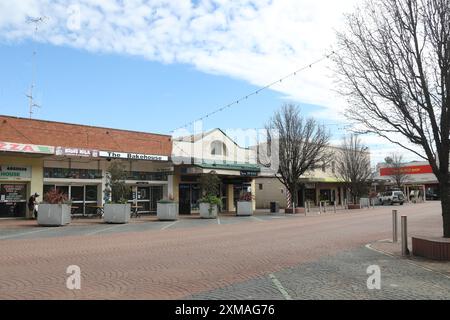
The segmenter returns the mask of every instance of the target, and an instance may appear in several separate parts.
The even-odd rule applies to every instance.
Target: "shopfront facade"
[[[48,146],[16,143],[0,141],[0,218],[22,218],[30,216],[27,206],[27,202],[30,196],[35,193],[42,194],[43,190],[42,178],[43,168],[43,160],[45,156],[53,153],[55,148]]]
[[[421,161],[417,162],[406,163],[402,165],[401,171],[404,176],[402,183],[402,190],[407,197],[407,201],[415,201],[419,200],[424,201],[428,199],[433,200],[438,200],[440,197],[439,188],[439,184],[436,177],[433,173],[431,166],[428,162]],[[385,163],[381,163],[377,165],[377,180],[383,183],[383,188],[388,189],[397,189],[398,187],[395,182],[395,173],[393,168],[389,165]],[[381,190],[379,186],[377,190]]]
[[[11,218],[30,217],[27,207],[27,201],[32,194],[39,193],[38,202],[42,201],[46,192],[55,189],[67,195],[72,204],[72,213],[80,215],[88,215],[94,212],[108,200],[104,196],[107,180],[107,172],[111,162],[120,162],[127,173],[126,183],[129,187],[129,201],[143,214],[156,213],[156,202],[173,193],[173,167],[170,162],[172,144],[170,136],[105,128],[94,127],[10,117],[0,115],[0,218]],[[25,139],[34,140],[33,142],[55,143],[51,145],[25,144],[20,142]],[[4,137],[17,142],[1,142]]]
[[[255,196],[255,179],[261,170],[256,164],[256,157],[254,151],[239,146],[220,129],[216,129],[196,136],[184,137],[174,140],[173,153],[172,157],[175,163],[174,182],[174,198],[179,201],[180,214],[196,214],[199,210],[199,201],[202,196],[202,187],[200,183],[201,176],[213,172],[218,176],[220,180],[218,197],[222,199],[222,212],[234,212],[237,206],[237,202],[246,192]],[[253,208],[256,209],[256,201],[253,199]]]
[[[104,197],[104,191],[106,187],[108,167],[113,162],[120,162],[128,174],[125,182],[129,189],[128,202],[137,207],[140,214],[147,214],[156,213],[156,202],[168,196],[170,190],[173,168],[170,164],[167,156],[161,157],[147,154],[127,153],[70,148],[72,152],[57,153],[54,157],[44,160],[44,192],[54,189],[65,194],[72,202],[73,214],[88,215],[96,212],[97,208],[109,200]],[[60,150],[64,147],[57,147],[56,150]]]

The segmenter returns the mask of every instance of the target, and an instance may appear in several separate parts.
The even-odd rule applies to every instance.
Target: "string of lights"
[[[272,87],[277,84],[281,83],[287,79],[295,76],[299,73],[305,70],[309,69],[318,64],[324,61],[329,59],[329,58],[336,53],[333,50],[332,52],[317,60],[304,66],[285,76],[262,87],[246,95],[239,98],[228,104],[218,108],[212,111],[197,119],[187,123],[170,131],[171,134],[178,130],[192,126],[195,122],[201,121],[214,115],[225,110],[237,105],[241,102],[246,100],[251,97],[256,95],[263,91],[268,89]]]

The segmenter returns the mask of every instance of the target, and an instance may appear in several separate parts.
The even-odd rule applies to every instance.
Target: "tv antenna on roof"
[[[39,26],[39,24],[44,23],[47,18],[48,20],[48,18],[44,16],[42,17],[28,17],[27,19],[27,23],[31,23],[35,25],[34,32],[34,36],[35,46],[33,50],[32,63],[32,82],[29,91],[26,95],[29,101],[29,115],[30,119],[32,118],[33,110],[33,108],[40,108],[41,106],[37,104],[34,100],[33,91],[35,87],[36,69],[36,63],[37,50],[36,39]]]

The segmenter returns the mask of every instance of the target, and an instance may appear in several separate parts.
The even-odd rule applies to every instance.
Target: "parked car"
[[[405,196],[402,191],[388,191],[382,193],[380,199],[379,197],[379,202],[383,205],[387,204],[392,205],[396,203],[403,205],[405,201]]]
[[[433,192],[426,192],[426,200],[439,200],[439,195]]]

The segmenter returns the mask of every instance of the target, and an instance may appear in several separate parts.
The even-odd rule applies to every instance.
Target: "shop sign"
[[[31,177],[31,167],[29,166],[22,166],[4,165],[0,165],[0,180],[11,180],[30,179]]]
[[[28,144],[24,144],[5,142],[0,142],[0,151],[15,152],[29,153],[46,154],[54,154],[55,150],[55,148],[51,146],[38,145]]]
[[[400,173],[409,175],[424,174],[428,174],[433,173],[432,169],[430,165],[419,165],[415,166],[407,166],[400,168]],[[391,176],[395,175],[395,169],[391,167],[387,167],[385,168],[381,168],[380,171],[380,175],[383,176]]]
[[[152,161],[168,161],[168,156],[155,155],[132,153],[114,152],[106,151],[99,151],[99,156],[104,158],[117,159],[137,160]]]
[[[245,177],[256,177],[258,176],[258,172],[254,171],[240,171],[240,176]]]
[[[58,156],[68,156],[83,157],[87,157],[96,158],[99,156],[99,152],[96,150],[84,149],[74,148],[60,147],[56,147],[55,154]]]
[[[3,202],[11,202],[26,201],[26,185],[24,184],[2,184],[0,190],[0,201]]]
[[[314,189],[316,188],[315,183],[305,183],[305,189]]]

